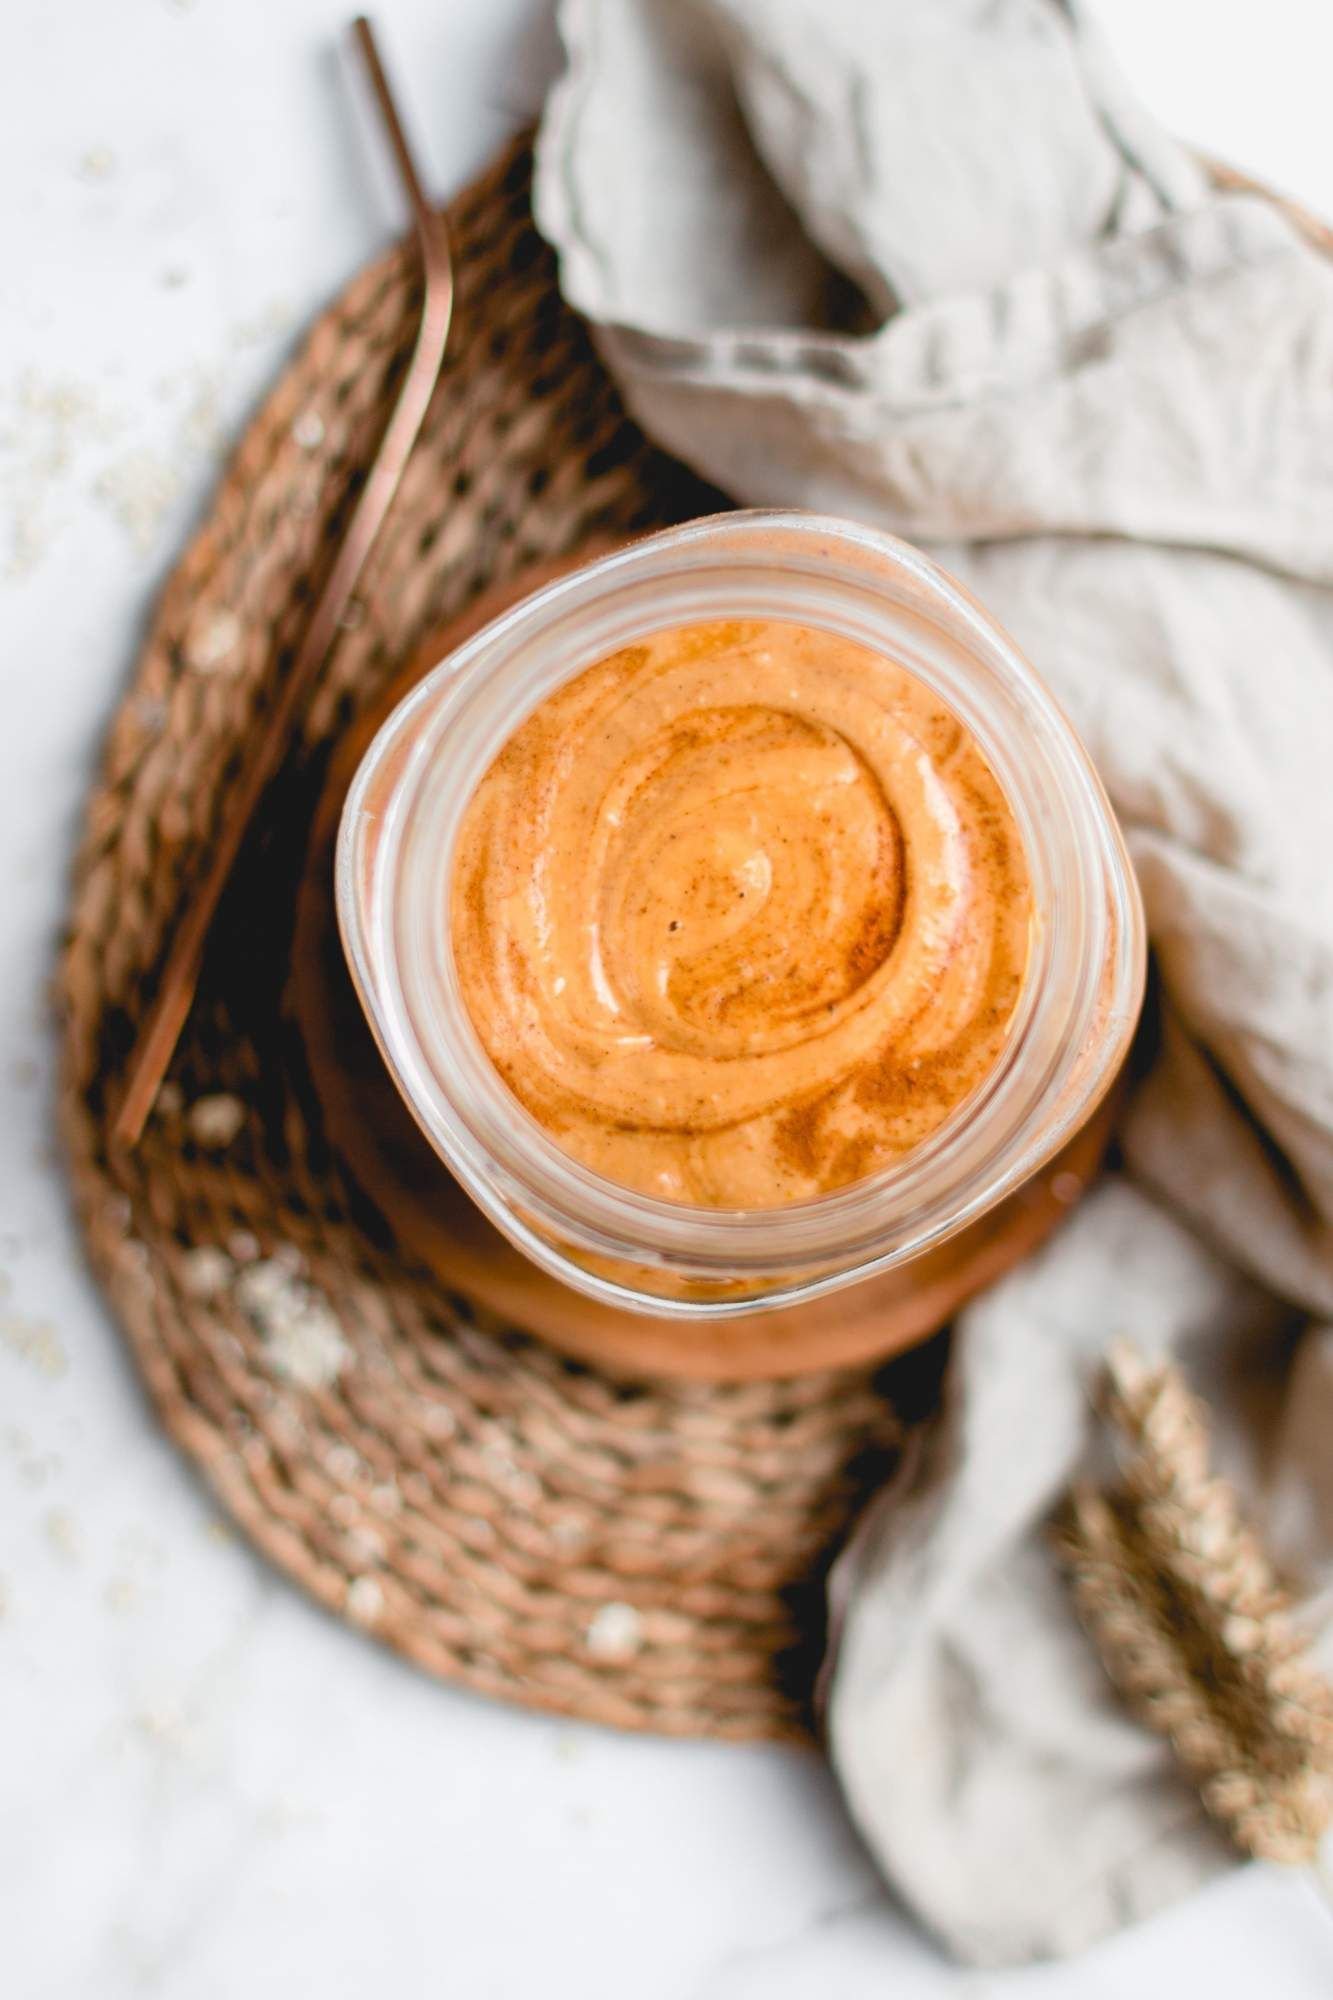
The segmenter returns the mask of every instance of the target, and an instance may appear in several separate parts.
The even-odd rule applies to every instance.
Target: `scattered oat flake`
[[[230,1255],[237,1263],[246,1264],[252,1263],[259,1258],[261,1245],[252,1232],[239,1228],[230,1234],[227,1241],[227,1249]]]
[[[67,1508],[51,1508],[46,1515],[44,1525],[48,1542],[54,1551],[67,1561],[76,1562],[81,1559],[83,1548],[82,1536],[76,1519]]]
[[[252,318],[235,324],[231,330],[230,338],[233,348],[255,344],[284,331],[291,325],[292,311],[287,302],[281,299],[273,299]]]
[[[175,468],[152,451],[138,450],[126,454],[108,466],[99,477],[94,488],[95,496],[103,502],[139,552],[145,553],[152,548],[166,515],[177,498],[181,479]]]
[[[623,1660],[637,1652],[642,1642],[642,1620],[637,1610],[627,1603],[614,1601],[602,1606],[590,1622],[585,1634],[588,1651],[596,1657],[609,1660]]]
[[[179,1756],[188,1755],[194,1747],[195,1733],[182,1709],[175,1702],[165,1701],[141,1710],[134,1718],[134,1725],[138,1732],[166,1751]]]
[[[362,1469],[360,1458],[352,1448],[345,1444],[336,1444],[325,1454],[324,1465],[330,1476],[345,1483],[358,1477]]]
[[[66,1353],[53,1324],[16,1314],[0,1316],[0,1343],[52,1380],[67,1373],[68,1363]]]
[[[22,579],[38,569],[56,539],[55,509],[77,477],[84,476],[88,453],[113,433],[117,425],[91,390],[68,378],[45,378],[29,371],[10,400],[5,428],[0,437],[0,511],[9,545],[7,568],[9,576]]]
[[[283,1833],[291,1828],[305,1824],[318,1824],[322,1817],[320,1812],[295,1794],[289,1793],[280,1793],[263,1808],[260,1817],[260,1825],[276,1833]]]
[[[199,610],[191,621],[185,645],[185,654],[189,665],[197,671],[207,673],[215,671],[235,653],[242,631],[240,620],[234,612],[224,607]]]
[[[14,516],[10,525],[10,551],[5,573],[11,580],[20,581],[30,576],[41,566],[49,546],[49,541],[38,518],[29,512]]]
[[[384,1595],[382,1587],[378,1580],[368,1575],[362,1575],[352,1579],[347,1588],[345,1606],[348,1616],[361,1625],[372,1625],[379,1619],[384,1607]]]
[[[116,158],[112,150],[106,145],[97,145],[85,152],[79,164],[79,176],[86,180],[104,180],[110,178],[116,170]]]
[[[142,1277],[148,1276],[151,1262],[151,1254],[147,1246],[142,1240],[127,1236],[117,1247],[117,1257],[121,1264],[135,1274]]]
[[[325,436],[325,427],[322,419],[318,412],[312,409],[307,409],[298,416],[292,426],[292,438],[304,450],[316,450],[323,443]]]
[[[194,392],[181,420],[179,433],[182,446],[189,452],[206,455],[220,452],[226,442],[227,430],[218,382],[215,377],[199,370],[194,383]]]
[[[308,1389],[326,1387],[336,1380],[352,1356],[338,1321],[328,1304],[309,1285],[293,1276],[274,1258],[250,1266],[236,1278],[234,1294],[261,1336],[271,1367],[280,1377]]]
[[[235,1268],[230,1258],[218,1248],[204,1245],[187,1252],[181,1260],[181,1275],[183,1287],[190,1296],[200,1299],[214,1298],[227,1289]]]
[[[242,1100],[229,1094],[219,1093],[200,1098],[191,1105],[187,1119],[189,1131],[198,1143],[209,1148],[225,1148],[237,1135],[245,1121],[246,1110]]]
[[[534,1503],[541,1498],[541,1484],[532,1473],[521,1465],[504,1449],[489,1445],[482,1454],[483,1464],[493,1479],[517,1499]]]
[[[351,1527],[347,1535],[348,1550],[352,1559],[368,1564],[374,1564],[382,1561],[386,1547],[383,1535],[375,1528],[365,1525]]]
[[[155,1101],[155,1109],[158,1114],[168,1119],[179,1115],[184,1105],[184,1094],[180,1085],[174,1081],[169,1080],[162,1083],[158,1090]]]

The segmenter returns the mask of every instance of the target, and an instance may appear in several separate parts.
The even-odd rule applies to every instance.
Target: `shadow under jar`
[[[520,1324],[581,1357],[638,1370],[726,1380],[792,1373],[874,1359],[924,1336],[1051,1231],[1095,1172],[1110,1127],[1110,1099],[1142,1002],[1145,948],[1141,906],[1123,841],[1086,752],[1038,677],[984,610],[926,556],[889,536],[836,520],[793,512],[740,512],[689,523],[588,562],[514,605],[443,658],[391,712],[363,757],[343,807],[336,862],[336,909],[352,977],[389,1073],[437,1157],[506,1242],[489,1283],[486,1259],[470,1258],[459,1287],[508,1315],[516,1311],[511,1244],[527,1263]],[[980,1074],[918,1141],[845,1182],[726,1205],[726,1178],[702,1200],[690,1180],[602,1174],[492,1059],[500,1034],[482,981],[457,956],[477,934],[457,919],[460,861],[483,780],[514,735],[592,668],[666,634],[720,624],[826,635],[845,666],[859,648],[904,672],[979,754],[1020,849],[1028,923],[1021,983]],[[771,749],[781,708],[759,692],[754,754]],[[872,970],[886,981],[912,938],[894,933]],[[507,793],[516,850],[522,847],[522,783]],[[761,831],[742,868],[766,868]],[[440,1206],[457,1197],[441,1170]]]

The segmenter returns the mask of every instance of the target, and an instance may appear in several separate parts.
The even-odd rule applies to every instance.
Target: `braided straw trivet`
[[[170,924],[211,837],[247,731],[281,671],[377,434],[414,329],[414,260],[398,249],[364,271],[321,319],[244,437],[207,520],[170,580],[111,736],[88,812],[59,984],[65,1028],[61,1113],[92,1263],[125,1328],[161,1419],[253,1542],[302,1586],[428,1669],[493,1694],[621,1726],[737,1738],[792,1735],[804,1728],[820,1642],[822,1568],[865,1490],[885,1477],[901,1428],[883,1388],[865,1373],[732,1387],[615,1382],[473,1314],[412,1263],[329,1149],[286,997],[294,904],[309,822],[332,742],[423,639],[486,586],[583,544],[715,509],[719,498],[644,444],[556,290],[552,261],[529,219],[529,151],[519,143],[450,208],[459,294],[448,364],[358,600],[220,911],[197,1003],[145,1137],[132,1157],[110,1153],[108,1106]]]
[[[311,816],[333,743],[424,639],[488,587],[584,545],[715,509],[720,497],[652,450],[625,417],[581,327],[559,301],[551,258],[530,224],[528,147],[520,141],[450,208],[459,292],[449,362],[361,593],[219,914],[198,1000],[145,1138],[132,1156],[109,1153],[109,1107],[168,929],[211,841],[242,745],[296,639],[404,365],[415,323],[414,260],[400,248],[365,270],[321,319],[243,438],[206,521],[169,582],[111,735],[81,844],[58,994],[65,1027],[60,1111],[92,1265],[122,1321],[161,1419],[256,1546],[316,1597],[432,1671],[496,1695],[626,1727],[746,1739],[802,1734],[821,1643],[823,1567],[865,1492],[886,1477],[902,1435],[884,1380],[862,1372],[729,1387],[613,1381],[477,1316],[416,1267],[330,1150],[286,997],[293,914]],[[930,1356],[896,1365],[895,1395],[931,1380]]]

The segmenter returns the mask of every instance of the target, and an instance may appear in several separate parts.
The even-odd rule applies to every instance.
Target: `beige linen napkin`
[[[829,1724],[833,1757],[851,1809],[892,1884],[959,1955],[991,1964],[1072,1949],[1196,1885],[1227,1859],[1164,1747],[1121,1712],[1074,1617],[1041,1529],[1051,1507],[1096,1451],[1086,1370],[1117,1333],[1175,1350],[1221,1417],[1223,1453],[1316,1616],[1333,1580],[1333,1295],[1333,271],[1268,204],[1210,192],[1197,165],[1144,115],[1114,75],[1080,7],[1044,0],[566,0],[560,13],[569,61],[541,129],[537,201],[569,298],[589,317],[631,407],[650,433],[742,502],[804,504],[874,522],[926,545],[996,612],[1063,700],[1094,755],[1125,826],[1145,895],[1158,982],[1154,1049],[1122,1129],[1125,1169],[1095,1191],[1059,1238],[961,1317],[946,1413],[907,1489],[884,1496],[837,1569]]]

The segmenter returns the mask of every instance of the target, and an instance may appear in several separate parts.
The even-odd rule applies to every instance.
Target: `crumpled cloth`
[[[1333,1106],[1333,269],[1270,203],[1211,189],[1199,165],[1152,122],[1114,73],[1081,7],[1052,0],[564,0],[559,18],[569,59],[540,131],[536,208],[571,302],[589,318],[632,412],[657,440],[743,503],[805,505],[876,523],[924,545],[988,604],[1056,691],[1094,755],[1126,831],[1145,897],[1156,971],[1145,1071],[1122,1122],[1122,1159],[1048,1247],[960,1316],[944,1413],[910,1475],[876,1504],[834,1574],[829,1743],[849,1806],[892,1886],[960,1957],[993,1965],[1071,1950],[1185,1892],[1229,1861],[1166,1747],[1122,1711],[1073,1612],[1043,1527],[1071,1479],[1099,1465],[1087,1374],[1116,1334],[1176,1352],[1218,1416],[1220,1451],[1317,1622],[1333,1589]]]

